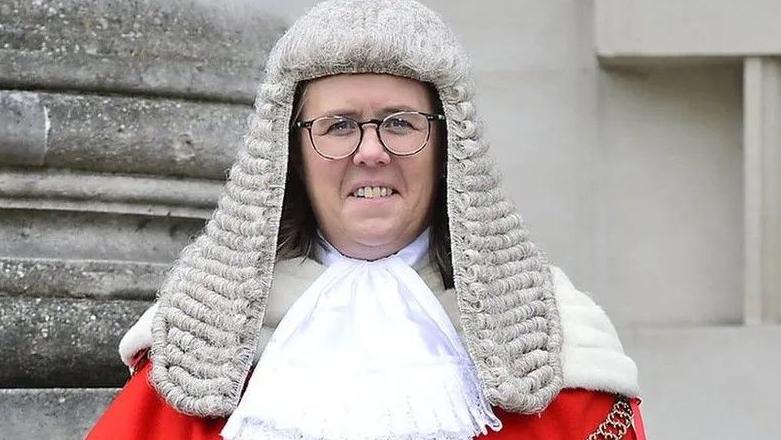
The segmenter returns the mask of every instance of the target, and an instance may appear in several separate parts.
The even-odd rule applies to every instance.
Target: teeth
[[[393,190],[387,187],[373,186],[367,186],[356,189],[353,194],[356,197],[372,198],[383,197],[389,196],[393,194]]]

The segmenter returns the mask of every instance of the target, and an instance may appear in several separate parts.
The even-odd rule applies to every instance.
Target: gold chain
[[[622,440],[632,425],[633,414],[631,406],[627,398],[623,396],[617,396],[616,401],[607,417],[586,440]]]

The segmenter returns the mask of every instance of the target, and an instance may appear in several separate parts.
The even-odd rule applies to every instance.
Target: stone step
[[[10,296],[80,298],[106,300],[117,299],[151,301],[155,298],[155,294],[171,264],[119,261],[65,260],[38,258],[26,258],[0,257],[0,294]]]
[[[130,261],[169,264],[177,257],[180,251],[204,226],[204,219],[159,216],[33,209],[1,209],[0,214],[0,257],[19,258],[39,258],[69,260]]]
[[[23,387],[112,387],[121,386],[127,378],[128,370],[121,362],[117,350],[119,340],[125,332],[149,306],[152,302],[123,300],[101,301],[87,299],[18,297],[0,296],[0,346],[13,348],[4,351],[0,371],[0,388]]]
[[[0,127],[0,164],[7,165],[72,169],[98,172],[187,177],[224,180],[248,127],[247,118],[252,112],[251,106],[242,105],[206,103],[168,99],[27,92],[0,90],[0,120],[5,121]]]
[[[37,439],[66,440],[82,440],[117,393],[119,388],[46,388],[24,389],[0,389],[0,440]]]
[[[131,0],[118,2],[109,0],[49,1],[5,0],[0,5],[0,87],[55,90],[87,90],[105,92],[162,96],[177,96],[250,104],[254,98],[256,85],[260,81],[268,52],[285,28],[283,20],[270,3],[251,0],[210,1],[194,0]]]
[[[17,209],[96,212],[191,219],[208,219],[225,184],[220,180],[189,179],[117,174],[81,172],[59,169],[18,169],[0,167],[0,208]]]

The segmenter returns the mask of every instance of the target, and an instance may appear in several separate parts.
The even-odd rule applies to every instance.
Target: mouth
[[[397,193],[393,188],[384,186],[363,186],[355,189],[351,194],[352,197],[360,198],[365,199],[378,199],[390,197]]]

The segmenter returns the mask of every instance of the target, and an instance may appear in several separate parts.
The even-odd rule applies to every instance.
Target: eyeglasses
[[[430,137],[430,127],[431,121],[445,121],[445,115],[411,111],[404,111],[391,114],[382,119],[372,119],[362,122],[343,116],[324,116],[308,121],[295,121],[296,128],[306,128],[315,151],[325,159],[338,160],[351,156],[356,152],[363,138],[363,126],[367,124],[374,124],[378,137],[384,148],[394,155],[403,157],[415,155],[426,146]]]

